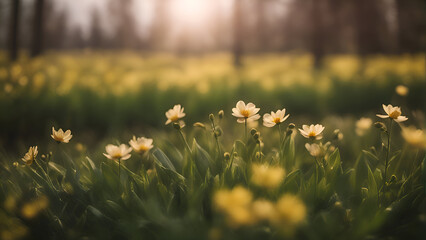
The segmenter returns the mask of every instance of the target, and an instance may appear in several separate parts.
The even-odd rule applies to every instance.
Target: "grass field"
[[[23,55],[18,62],[11,64],[0,56],[0,193],[0,239],[294,239],[421,239],[426,236],[425,165],[426,136],[424,131],[426,106],[425,55],[389,56],[371,56],[364,59],[351,55],[326,57],[323,68],[313,69],[311,56],[307,54],[259,55],[247,56],[241,69],[233,69],[231,55],[219,54],[178,58],[170,55],[86,51],[88,52],[51,53],[43,57],[30,60]],[[260,110],[240,104],[239,100],[254,103]],[[153,139],[152,145],[146,140],[130,141],[133,136]],[[59,128],[71,131],[72,137],[56,132]],[[183,112],[171,110],[177,103],[184,107]],[[284,107],[285,115],[278,114]]]

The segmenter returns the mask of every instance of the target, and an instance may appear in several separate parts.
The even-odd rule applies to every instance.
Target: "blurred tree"
[[[233,48],[234,62],[234,66],[238,67],[242,66],[242,62],[241,58],[243,53],[242,46],[243,21],[242,16],[243,15],[242,10],[243,0],[234,0],[233,11]]]
[[[126,48],[141,48],[141,41],[137,33],[138,33],[134,16],[132,11],[133,7],[133,0],[123,0],[119,1],[115,0],[109,0],[109,9],[113,27],[114,32],[113,37],[113,47]]]
[[[168,10],[169,0],[157,0],[155,1],[154,10],[154,14],[151,26],[150,36],[149,43],[149,47],[152,49],[156,49],[158,50],[165,46],[165,42],[166,34],[169,30],[169,17]]]
[[[34,6],[33,27],[33,35],[31,51],[31,56],[33,57],[37,56],[41,54],[43,49],[44,25],[44,20],[43,22],[44,17],[43,14],[44,4],[44,0],[36,0]]]
[[[45,49],[62,49],[66,47],[69,33],[70,30],[68,26],[68,15],[66,9],[58,9],[57,3],[53,0],[45,0],[44,7],[44,15],[43,19],[44,23],[44,38],[43,40]]]
[[[92,9],[91,18],[89,42],[89,46],[92,48],[100,48],[104,47],[103,41],[104,41],[105,36],[103,35],[103,31],[101,25],[100,14],[98,9],[94,8]]]
[[[415,53],[421,51],[426,51],[426,2],[423,0],[395,0],[396,2],[397,17],[398,33],[398,51],[401,53]]]
[[[15,61],[17,59],[19,44],[19,29],[20,9],[21,1],[19,0],[10,0],[11,4],[10,24],[9,35],[9,57],[11,61]]]

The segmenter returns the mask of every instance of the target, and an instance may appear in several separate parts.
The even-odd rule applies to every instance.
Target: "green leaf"
[[[56,171],[58,173],[63,176],[67,175],[66,174],[66,169],[62,166],[58,164],[53,162],[49,162],[48,165],[49,163],[49,169],[52,170]]]
[[[373,173],[367,163],[368,179],[368,189],[369,189],[368,193],[371,198],[376,199],[377,199],[378,195],[378,189],[374,174]]]
[[[169,169],[175,172],[176,172],[176,170],[174,166],[170,160],[165,154],[163,151],[157,148],[152,153],[157,163],[165,168]]]
[[[284,141],[282,149],[282,155],[284,159],[281,159],[283,165],[286,169],[290,170],[294,167],[295,151],[295,146],[293,137],[290,136]]]
[[[210,155],[199,145],[195,139],[194,138],[192,149],[193,159],[195,162],[197,168],[202,177],[204,177],[209,169],[211,169],[211,166],[213,166],[213,161]]]

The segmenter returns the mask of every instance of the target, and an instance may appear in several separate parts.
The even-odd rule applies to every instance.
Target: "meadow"
[[[28,59],[24,53],[16,63],[8,63],[4,54],[0,58],[0,239],[329,239],[423,239],[426,235],[425,166],[426,135],[424,131],[426,106],[426,84],[425,55],[383,56],[360,57],[353,55],[328,56],[320,69],[314,69],[312,55],[295,53],[245,56],[243,68],[234,69],[230,54],[216,54],[180,57],[164,54],[148,54],[84,51],[86,52],[50,53],[35,59]]]

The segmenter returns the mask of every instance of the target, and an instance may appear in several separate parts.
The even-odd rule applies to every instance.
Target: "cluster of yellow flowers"
[[[276,203],[263,199],[253,199],[253,194],[247,189],[241,186],[237,186],[231,190],[223,189],[217,191],[213,198],[213,203],[216,210],[224,214],[227,223],[230,227],[237,228],[243,226],[248,226],[263,222],[268,222],[276,227],[286,233],[291,233],[298,225],[302,224],[305,219],[307,211],[305,204],[296,196],[291,194],[285,194],[279,198]]]
[[[142,155],[148,152],[149,152],[149,150],[153,148],[153,139],[143,137],[139,137],[133,136],[133,138],[129,141],[130,147],[128,145],[124,144],[117,145],[109,144],[105,147],[106,153],[103,155],[109,159],[117,161],[126,160],[130,158],[131,156],[130,152],[134,151],[137,153]]]

